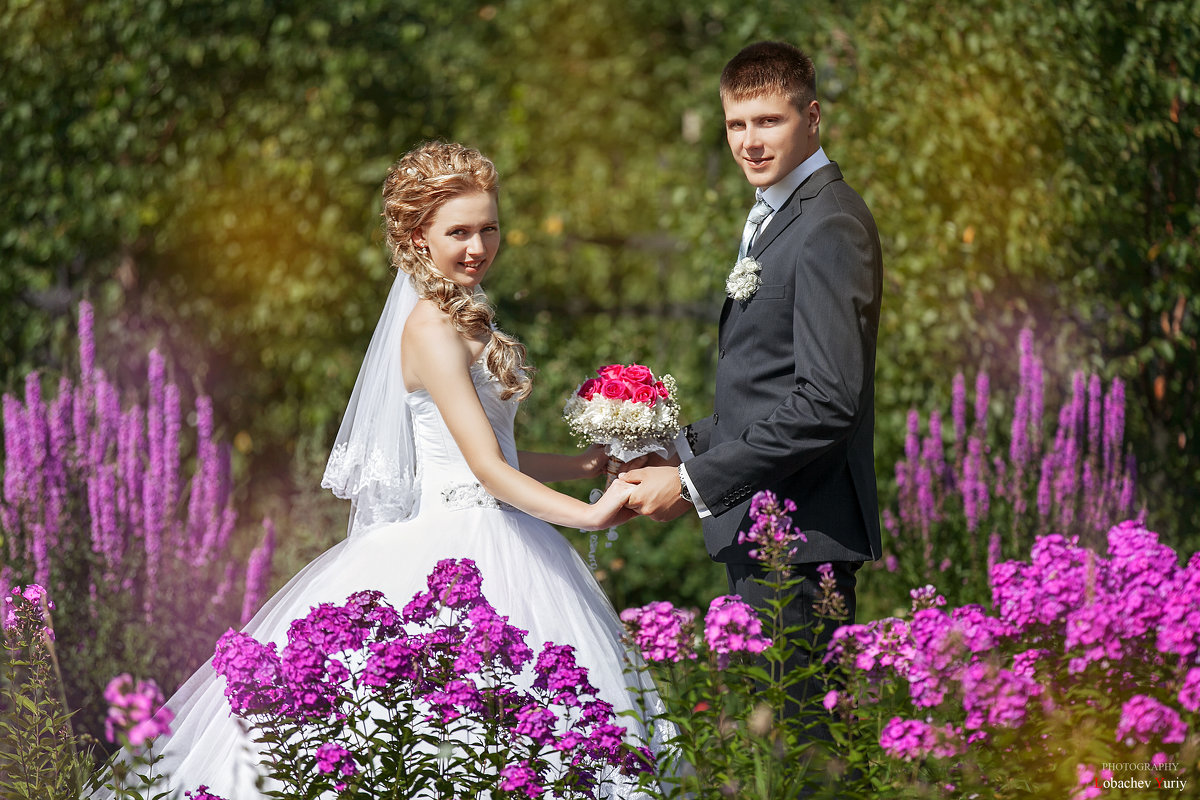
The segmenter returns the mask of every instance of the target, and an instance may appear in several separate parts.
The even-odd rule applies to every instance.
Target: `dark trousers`
[[[794,650],[784,666],[786,672],[807,667],[812,662],[821,663],[833,633],[840,625],[853,623],[856,603],[856,572],[864,562],[831,562],[838,591],[842,596],[850,616],[843,620],[830,620],[817,617],[815,606],[821,597],[819,563],[791,565],[791,576],[804,578],[783,610],[782,621],[784,628],[796,626],[802,630],[793,639]],[[819,706],[820,700],[833,687],[822,672],[792,687],[790,693],[793,701],[785,710],[786,716],[811,715],[815,723],[813,734],[819,738],[827,738],[827,732],[821,733],[824,710]],[[757,609],[765,609],[772,590],[756,581],[768,577],[767,570],[758,564],[731,564],[726,564],[731,593],[740,595],[742,599]],[[823,627],[818,634],[817,625]]]

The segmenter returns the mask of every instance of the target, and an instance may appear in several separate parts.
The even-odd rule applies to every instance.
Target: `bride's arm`
[[[519,452],[520,468],[522,472],[543,483],[581,479],[595,478],[602,474],[608,457],[601,445],[593,445],[577,455],[570,455],[524,451]]]
[[[470,375],[470,365],[473,360],[468,344],[440,314],[420,313],[415,310],[409,319],[403,337],[405,371],[417,379],[417,383],[429,392],[472,472],[488,493],[500,500],[550,523],[582,529],[603,528],[632,516],[622,508],[631,486],[616,482],[596,504],[589,504],[553,490],[508,464],[481,403]]]

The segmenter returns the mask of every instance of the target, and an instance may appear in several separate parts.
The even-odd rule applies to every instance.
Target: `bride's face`
[[[462,286],[473,287],[479,284],[494,260],[500,244],[497,202],[495,195],[484,192],[476,192],[458,196],[444,203],[425,226],[414,233],[413,240],[417,246],[427,246],[435,268],[447,279]]]

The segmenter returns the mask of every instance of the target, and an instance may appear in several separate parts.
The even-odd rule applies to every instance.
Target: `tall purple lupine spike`
[[[1042,426],[1045,413],[1044,398],[1044,371],[1041,359],[1035,356],[1031,359],[1030,366],[1029,386],[1031,434],[1031,448],[1033,453],[1041,452],[1043,444]]]
[[[976,393],[974,409],[975,417],[973,434],[982,441],[986,439],[988,424],[988,410],[990,402],[990,382],[988,374],[981,370],[976,379],[975,391]]]
[[[3,489],[3,524],[10,535],[5,536],[9,563],[17,559],[18,538],[10,534],[19,526],[20,507],[25,500],[26,475],[28,462],[27,451],[27,430],[24,413],[18,400],[9,394],[4,394],[2,402],[3,409],[5,466]]]
[[[179,500],[180,468],[180,432],[182,424],[180,391],[176,384],[169,383],[164,394],[163,425],[163,486],[164,532],[168,535],[167,545],[172,552],[178,552],[183,543],[180,524],[178,524],[176,512]]]
[[[956,472],[961,472],[966,440],[966,387],[964,375],[960,372],[953,378],[951,410],[955,450],[955,462],[954,467]]]
[[[942,421],[940,412],[936,408],[930,412],[928,437],[922,447],[922,457],[929,465],[937,485],[941,486],[945,479],[946,466],[942,436]]]
[[[907,524],[912,524],[915,520],[915,503],[912,498],[913,494],[912,483],[908,478],[907,461],[898,461],[894,468],[897,487],[898,501],[898,512],[901,520]]]
[[[1052,487],[1056,456],[1054,450],[1045,454],[1042,461],[1037,490],[1037,507],[1039,515],[1044,523],[1049,518],[1052,508]]]
[[[273,555],[275,547],[275,529],[273,521],[268,517],[263,519],[264,535],[260,543],[252,552],[247,565],[241,620],[243,626],[248,623],[264,599],[269,583]]]
[[[1088,458],[1094,462],[1098,462],[1100,457],[1102,421],[1102,383],[1098,374],[1091,374],[1088,383],[1088,412],[1087,416],[1088,436]]]
[[[974,532],[978,525],[979,520],[977,496],[977,488],[979,481],[979,468],[982,458],[982,445],[978,438],[971,436],[967,444],[967,453],[964,459],[963,471],[960,490],[962,495],[964,512],[969,532]]]
[[[917,504],[924,554],[927,563],[932,563],[933,555],[933,545],[931,535],[931,528],[936,520],[936,512],[931,484],[932,478],[929,468],[926,464],[921,464],[917,471]]]
[[[143,544],[146,557],[146,577],[145,610],[149,618],[152,611],[153,597],[157,596],[160,561],[162,553],[162,538],[165,515],[164,489],[165,473],[164,440],[165,363],[160,353],[154,349],[149,352],[148,373],[147,439],[149,452],[149,466],[143,478]]]
[[[1123,382],[1114,376],[1105,400],[1103,443],[1103,461],[1105,481],[1111,491],[1115,492],[1118,481],[1117,476],[1121,468],[1125,415],[1125,399]]]
[[[1124,474],[1122,478],[1119,505],[1119,510],[1125,514],[1133,513],[1135,498],[1136,460],[1131,452],[1126,457]]]

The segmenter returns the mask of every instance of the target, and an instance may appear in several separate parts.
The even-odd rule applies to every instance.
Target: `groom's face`
[[[814,100],[801,111],[781,93],[772,93],[739,100],[727,98],[723,101],[727,138],[732,154],[751,185],[757,188],[766,188],[778,182],[816,151],[818,145],[819,104]]]

